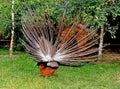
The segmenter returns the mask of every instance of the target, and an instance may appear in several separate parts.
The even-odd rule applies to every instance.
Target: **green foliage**
[[[11,18],[10,14],[11,12],[11,5],[9,0],[6,0],[3,2],[4,1],[0,2],[0,26],[2,29],[3,27],[5,31],[7,29],[10,28],[11,20],[10,22]]]
[[[75,16],[78,15],[81,21],[79,22],[84,22],[88,27],[93,28],[98,28],[104,25],[106,30],[110,32],[112,37],[115,37],[115,33],[118,28],[118,24],[117,17],[120,16],[120,7],[119,9],[120,4],[120,0],[115,0],[114,2],[111,0],[75,0],[77,1],[71,0],[66,0],[68,1],[62,0],[15,0],[15,7],[14,11],[15,15],[15,40],[16,44],[19,44],[19,37],[22,37],[21,32],[22,27],[21,26],[21,17],[25,10],[26,12],[27,8],[33,9],[33,8],[41,15],[45,14],[43,13],[48,13],[53,19],[57,20],[61,17],[65,10],[66,10],[66,20],[68,20],[68,22],[72,21]],[[10,37],[11,23],[11,1],[9,0],[3,0],[5,1],[0,1],[0,28],[5,29],[3,30],[7,33],[6,38],[8,38]],[[115,21],[113,20],[117,21],[116,24],[112,25],[110,23],[111,21]],[[107,17],[111,16],[112,18],[112,19],[109,23],[109,19],[111,19]]]

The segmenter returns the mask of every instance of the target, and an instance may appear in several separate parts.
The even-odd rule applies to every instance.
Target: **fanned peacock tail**
[[[27,52],[34,56],[37,59],[34,59],[38,62],[43,62],[47,63],[54,65],[54,63],[52,64],[52,62],[60,63],[60,64],[73,65],[79,64],[80,62],[86,60],[82,57],[87,57],[87,56],[97,52],[98,51],[98,47],[96,46],[98,43],[99,36],[97,34],[97,30],[91,30],[87,29],[84,25],[80,24],[77,24],[75,20],[72,24],[68,25],[65,26],[65,22],[61,21],[59,26],[55,26],[55,22],[47,15],[39,16],[35,11],[31,11],[24,15],[22,17],[22,23],[23,29],[22,31],[26,40],[22,42]]]

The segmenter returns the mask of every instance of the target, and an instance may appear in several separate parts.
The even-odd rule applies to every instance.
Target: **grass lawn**
[[[52,76],[48,77],[44,77],[40,75],[39,71],[39,67],[36,66],[36,64],[29,55],[23,52],[16,52],[15,50],[13,58],[9,58],[8,53],[8,49],[1,49],[0,47],[0,89],[120,89],[120,63],[103,63],[91,64],[87,64],[83,66],[76,67],[64,66],[60,66],[57,72]]]

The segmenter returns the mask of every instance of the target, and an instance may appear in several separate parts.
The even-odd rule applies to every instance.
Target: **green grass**
[[[57,72],[52,76],[48,77],[44,77],[40,75],[39,71],[39,67],[36,66],[36,64],[29,55],[23,52],[14,52],[14,54],[13,58],[9,58],[8,53],[8,49],[0,49],[0,89],[120,89],[120,63],[115,63],[107,64],[103,63],[91,64],[87,64],[83,66],[77,67],[64,66],[60,66]]]

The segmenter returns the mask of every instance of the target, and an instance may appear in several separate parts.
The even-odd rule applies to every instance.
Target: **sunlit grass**
[[[36,66],[36,62],[34,62],[30,56],[24,52],[14,52],[14,56],[11,58],[8,57],[10,56],[5,56],[3,55],[8,55],[8,49],[0,49],[2,53],[0,53],[0,89],[119,89],[120,87],[120,64],[118,63],[104,64],[106,63],[92,64],[87,64],[83,66],[77,67],[64,66],[60,66],[57,72],[52,76],[48,77],[44,77],[40,75],[39,71],[39,67]]]

